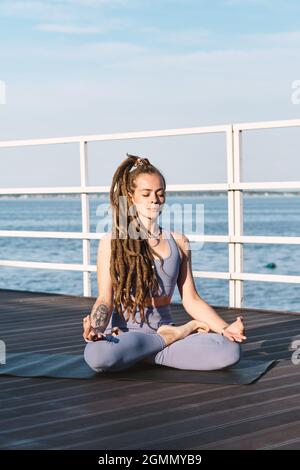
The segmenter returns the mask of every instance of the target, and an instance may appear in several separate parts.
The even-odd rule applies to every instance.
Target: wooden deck
[[[244,356],[281,359],[280,363],[270,370],[256,383],[249,385],[224,385],[150,382],[117,380],[110,377],[99,380],[86,380],[39,378],[34,379],[0,376],[0,423],[0,449],[150,449],[198,449],[300,449],[300,367],[291,362],[291,341],[300,335],[300,314],[214,307],[227,321],[233,320],[237,312],[244,316],[248,340],[242,347]],[[82,339],[81,324],[83,315],[90,312],[95,299],[72,296],[8,290],[0,290],[0,339],[5,341],[9,352],[31,351],[82,354],[85,344]],[[190,319],[181,306],[173,304],[174,319],[181,324]]]

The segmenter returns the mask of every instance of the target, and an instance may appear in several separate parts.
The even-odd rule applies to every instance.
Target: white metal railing
[[[80,165],[80,186],[72,187],[14,188],[0,189],[0,195],[21,194],[81,194],[82,232],[61,232],[0,230],[0,236],[5,237],[61,238],[72,239],[82,239],[83,264],[35,262],[0,260],[0,266],[78,271],[83,271],[83,286],[84,296],[91,296],[91,282],[90,273],[96,271],[96,265],[91,265],[90,254],[90,240],[103,238],[104,233],[91,233],[89,217],[89,193],[109,193],[109,186],[88,186],[88,161],[87,146],[89,142],[176,136],[213,133],[224,133],[226,137],[227,171],[227,182],[223,184],[185,184],[167,185],[167,192],[182,191],[228,191],[228,223],[229,231],[228,235],[200,235],[186,234],[191,241],[227,243],[229,247],[229,272],[219,272],[193,271],[194,276],[219,279],[227,279],[229,283],[229,306],[234,308],[243,307],[243,280],[277,282],[300,283],[300,276],[256,274],[243,272],[243,247],[244,243],[287,244],[300,244],[300,237],[243,236],[243,190],[260,189],[300,189],[300,181],[288,182],[241,182],[242,168],[242,132],[250,130],[291,127],[300,127],[300,119],[294,120],[233,124],[216,126],[124,133],[58,138],[11,141],[0,142],[0,148],[75,143],[79,143]]]

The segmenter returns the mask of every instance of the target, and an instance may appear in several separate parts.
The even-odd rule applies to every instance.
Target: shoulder
[[[112,232],[105,232],[101,239],[99,240],[108,240],[110,241],[112,237]]]
[[[179,249],[180,254],[182,259],[184,255],[187,256],[190,248],[190,243],[188,238],[185,234],[178,232],[170,232],[172,235]]]
[[[98,251],[100,252],[106,251],[110,251],[111,244],[112,232],[106,232],[99,240]]]

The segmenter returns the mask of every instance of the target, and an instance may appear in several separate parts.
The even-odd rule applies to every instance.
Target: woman
[[[158,219],[165,202],[166,183],[162,173],[146,159],[127,154],[127,158],[118,167],[113,177],[110,193],[110,200],[113,217],[112,231],[100,240],[97,261],[98,284],[99,294],[90,314],[83,319],[84,337],[87,343],[84,354],[85,360],[90,367],[98,372],[112,372],[125,369],[140,361],[181,369],[200,370],[211,370],[224,368],[240,360],[240,343],[245,339],[242,318],[238,316],[235,322],[228,324],[198,295],[193,279],[189,241],[185,235],[164,230],[159,226]],[[184,309],[193,319],[184,325],[176,327],[172,318],[170,305],[176,282],[180,293]]]

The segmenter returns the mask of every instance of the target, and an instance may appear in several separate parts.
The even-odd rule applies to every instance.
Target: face
[[[159,217],[160,211],[162,211],[165,200],[165,193],[164,184],[162,179],[159,175],[155,174],[142,174],[135,180],[136,188],[133,195],[131,195],[132,199],[137,208],[137,212],[141,215],[149,219],[155,219]]]

